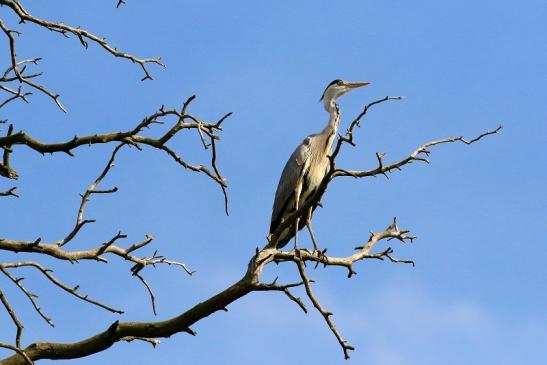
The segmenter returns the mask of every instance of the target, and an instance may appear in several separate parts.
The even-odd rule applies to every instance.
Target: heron
[[[324,91],[320,100],[329,116],[328,123],[320,133],[308,135],[294,151],[286,163],[281,175],[276,192],[272,211],[269,240],[278,249],[284,247],[295,236],[295,250],[298,246],[298,231],[307,226],[315,250],[319,250],[311,224],[311,217],[316,204],[311,206],[291,224],[285,228],[274,237],[279,226],[292,214],[305,204],[314,194],[328,172],[330,162],[328,157],[332,152],[332,147],[334,140],[337,135],[340,121],[340,110],[336,100],[341,96],[356,88],[369,85],[369,82],[352,82],[336,79],[329,84]]]

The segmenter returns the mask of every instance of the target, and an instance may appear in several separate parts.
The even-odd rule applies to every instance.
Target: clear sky
[[[433,150],[430,166],[415,164],[386,178],[336,181],[329,189],[314,220],[319,242],[333,254],[345,255],[368,237],[368,231],[384,229],[396,215],[401,225],[419,237],[411,246],[390,242],[399,257],[416,260],[416,267],[380,262],[362,262],[356,268],[359,274],[349,281],[341,269],[319,269],[310,274],[317,282],[314,288],[347,340],[357,348],[347,363],[336,341],[316,311],[306,314],[278,293],[254,293],[231,305],[228,313],[217,313],[193,326],[199,336],[176,335],[153,350],[148,344],[118,344],[107,351],[72,363],[193,364],[368,364],[399,365],[470,364],[546,364],[547,320],[546,218],[547,64],[547,4],[544,0],[512,1],[262,1],[129,1],[117,10],[114,1],[76,2],[27,2],[27,9],[38,16],[77,25],[104,36],[117,48],[144,57],[161,56],[168,68],[151,67],[155,81],[140,82],[141,70],[125,60],[115,59],[94,45],[85,51],[77,41],[27,25],[18,41],[20,58],[43,56],[44,83],[61,94],[69,113],[63,114],[43,95],[33,95],[31,104],[12,103],[1,115],[36,137],[51,142],[86,134],[127,129],[163,104],[174,108],[191,94],[199,95],[190,111],[208,120],[232,110],[219,146],[219,165],[229,182],[230,217],[223,215],[223,198],[217,186],[205,177],[185,171],[158,150],[124,150],[104,186],[118,185],[119,194],[97,197],[89,205],[88,216],[99,221],[86,229],[72,248],[85,248],[107,240],[120,229],[134,242],[151,232],[156,238],[153,248],[198,270],[192,278],[166,266],[144,272],[158,295],[158,317],[152,315],[146,290],[130,276],[128,264],[112,258],[110,265],[46,261],[66,283],[81,285],[83,291],[127,312],[118,317],[64,295],[32,272],[25,272],[26,284],[39,295],[40,304],[57,323],[52,329],[39,319],[25,299],[3,277],[0,281],[26,324],[24,344],[37,340],[72,341],[91,336],[116,320],[156,320],[169,318],[231,284],[241,276],[251,254],[265,242],[276,184],[287,157],[306,135],[320,130],[328,119],[318,100],[326,84],[336,78],[373,83],[340,99],[343,129],[367,102],[386,95],[405,95],[404,101],[383,104],[372,110],[357,133],[358,148],[345,150],[340,162],[343,167],[368,168],[375,166],[374,151],[386,152],[386,161],[398,160],[426,141],[448,136],[473,136],[503,123],[503,132],[471,146],[447,145]],[[113,146],[77,149],[75,158],[61,155],[43,156],[18,147],[11,162],[20,172],[19,199],[1,198],[0,236],[7,238],[52,241],[64,236],[72,226],[80,194],[103,167]],[[180,135],[170,144],[190,161],[207,161],[193,133]],[[269,269],[265,278],[295,279],[295,268],[289,265]],[[0,312],[0,341],[12,340],[13,329],[5,312]],[[1,180],[0,191],[11,187],[13,182]],[[18,256],[3,255],[1,261],[18,260]],[[8,64],[5,43],[1,59]],[[15,27],[16,19],[5,17]]]

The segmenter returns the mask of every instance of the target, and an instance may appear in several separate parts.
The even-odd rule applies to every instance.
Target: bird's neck
[[[329,114],[329,120],[326,126],[322,132],[322,134],[330,136],[332,135],[336,135],[338,131],[340,120],[340,112],[338,104],[333,100],[332,100],[326,109]]]

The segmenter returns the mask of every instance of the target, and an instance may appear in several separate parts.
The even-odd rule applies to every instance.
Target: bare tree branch
[[[0,6],[5,6],[12,10],[15,15],[19,17],[20,24],[27,23],[32,23],[43,28],[60,34],[67,38],[71,35],[77,37],[81,44],[87,49],[89,45],[89,42],[97,44],[109,53],[118,58],[124,58],[140,66],[144,74],[142,81],[153,78],[147,67],[150,64],[156,64],[165,67],[160,58],[140,58],[119,50],[108,43],[105,38],[96,35],[86,30],[79,27],[74,27],[61,22],[52,22],[41,19],[34,16],[24,9],[20,1],[16,0],[0,0]],[[16,38],[22,32],[11,29],[0,19],[0,28],[8,39],[11,65],[0,79],[0,89],[12,95],[0,103],[0,108],[17,99],[20,99],[28,103],[27,97],[33,94],[29,91],[23,91],[20,86],[16,89],[11,88],[1,84],[9,82],[16,81],[42,93],[46,95],[54,101],[59,109],[66,113],[66,109],[60,101],[60,95],[51,91],[46,87],[31,80],[42,73],[25,74],[25,70],[26,64],[31,63],[36,64],[40,58],[36,58],[29,60],[17,61]],[[124,3],[124,1],[119,1],[117,7]],[[9,72],[13,72],[13,76],[9,76]]]
[[[299,273],[304,283],[307,295],[310,300],[323,317],[328,326],[336,338],[343,350],[345,359],[350,359],[349,352],[350,350],[354,350],[355,348],[345,341],[340,333],[331,319],[332,313],[324,309],[320,303],[315,296],[311,288],[311,280],[307,276],[305,272],[305,267],[303,261],[297,259],[295,262],[297,265]]]
[[[79,299],[107,310],[113,313],[121,314],[125,312],[114,308],[100,302],[96,300],[89,298],[88,295],[83,295],[78,292],[79,287],[81,286],[77,285],[71,288],[62,282],[53,275],[53,270],[47,268],[36,262],[30,261],[23,261],[25,262],[5,263],[0,264],[0,271],[7,272],[7,269],[11,269],[25,267],[31,267],[35,268],[41,272],[46,278],[56,286]],[[24,278],[15,278],[20,281]]]
[[[146,266],[152,263],[148,259],[139,257],[132,255],[129,249],[125,249],[113,244],[103,244],[94,248],[86,250],[66,251],[59,247],[57,243],[42,243],[40,238],[34,241],[20,241],[0,238],[0,250],[10,251],[16,253],[23,252],[47,255],[61,260],[65,260],[74,263],[82,260],[97,261],[106,263],[108,260],[104,256],[108,254],[114,255],[139,265]],[[148,244],[154,239],[148,234],[147,238],[139,243],[143,247]],[[156,263],[168,263],[164,260]]]
[[[86,30],[79,27],[74,27],[61,23],[50,22],[33,16],[23,8],[19,1],[13,0],[0,0],[0,5],[5,5],[14,11],[20,19],[20,23],[30,22],[47,29],[61,34],[66,37],[70,35],[74,35],[86,49],[89,45],[89,42],[95,43],[114,56],[119,58],[123,58],[139,65],[142,69],[145,75],[142,80],[153,79],[147,68],[147,64],[156,64],[164,67],[160,58],[139,58],[127,53],[120,51],[109,44],[104,37],[100,37],[93,34]],[[14,65],[15,53],[12,50],[12,62]]]
[[[78,210],[75,225],[71,232],[56,244],[60,247],[71,241],[85,224],[94,222],[94,220],[84,220],[84,213],[85,207],[89,200],[92,194],[102,194],[113,193],[119,190],[115,187],[107,190],[96,190],[97,187],[108,173],[113,166],[116,155],[120,148],[124,146],[124,142],[115,148],[106,166],[100,174],[81,197],[81,203]],[[119,238],[126,238],[119,234],[112,240],[109,245]]]
[[[14,191],[18,188],[15,187],[13,187],[5,191],[0,191],[0,196],[12,196],[19,197],[19,195]]]
[[[20,341],[21,343],[21,338],[24,327],[22,323],[19,320],[12,307],[1,289],[0,290],[0,302],[1,302],[8,313],[13,322],[16,327],[16,331],[15,342],[17,348],[21,347]]]
[[[217,165],[217,157],[216,142],[219,138],[218,133],[222,131],[222,123],[231,113],[225,115],[215,123],[202,121],[193,115],[187,113],[186,109],[195,96],[191,96],[184,104],[182,113],[174,109],[168,110],[163,108],[145,118],[132,130],[103,134],[98,134],[80,137],[76,136],[69,141],[49,144],[38,141],[22,131],[0,137],[0,148],[7,149],[11,152],[15,147],[22,145],[41,153],[55,153],[62,152],[74,156],[73,150],[81,146],[116,142],[120,142],[134,146],[139,149],[144,145],[164,151],[180,165],[187,169],[204,174],[218,184],[222,189],[225,200],[226,212],[228,203],[226,189],[227,185]],[[211,166],[212,170],[203,165],[188,163],[173,150],[166,145],[176,134],[185,129],[198,129],[209,138],[212,146],[211,157]],[[159,138],[143,137],[142,132],[154,124],[163,124],[162,118],[175,117],[177,122]],[[17,176],[14,170],[10,167],[0,163],[0,175],[13,178]],[[81,222],[76,224],[77,229],[89,222]],[[3,169],[12,172],[2,174]],[[82,201],[84,208],[86,202]],[[106,193],[111,191],[102,191]]]
[[[23,361],[22,364],[30,365],[34,365],[34,362],[29,358],[25,352],[18,347],[11,345],[6,343],[0,342],[0,347],[3,348],[9,349],[13,351],[14,351],[21,356]]]
[[[428,148],[436,145],[448,143],[460,142],[468,145],[474,143],[487,136],[499,133],[502,128],[501,124],[496,129],[485,132],[470,140],[463,139],[463,136],[457,137],[451,137],[433,141],[424,144],[415,150],[407,157],[395,163],[385,166],[384,167],[383,160],[384,154],[377,153],[376,155],[378,162],[378,167],[375,169],[367,171],[359,171],[339,169],[333,171],[332,178],[340,176],[365,177],[374,176],[391,172],[394,170],[401,170],[402,167],[415,161],[419,161],[429,163],[429,160],[424,155],[428,157],[431,153]]]
[[[67,236],[63,239],[51,244],[42,243],[40,238],[32,242],[0,239],[0,250],[16,252],[26,252],[44,254],[63,260],[74,262],[81,260],[92,260],[108,262],[103,256],[109,253],[119,256],[135,264],[131,270],[133,274],[144,284],[151,294],[153,309],[155,314],[155,298],[148,283],[139,273],[144,267],[150,265],[154,267],[158,264],[181,267],[186,272],[191,275],[193,273],[185,264],[175,261],[169,260],[155,252],[152,257],[137,257],[131,253],[147,246],[154,238],[148,235],[143,241],[137,242],[124,249],[115,244],[118,240],[128,237],[120,231],[108,241],[92,249],[83,251],[65,251],[62,247],[73,239],[78,233],[83,225],[92,221],[84,219],[84,209],[92,194],[114,193],[117,189],[97,190],[99,185],[113,167],[116,155],[126,143],[122,143],[114,149],[105,167],[99,175],[82,196],[82,200],[79,207],[75,226]],[[24,267],[32,267],[38,270],[52,283],[72,295],[81,300],[98,306],[114,313],[123,313],[122,311],[111,307],[78,292],[79,286],[70,287],[63,283],[53,275],[51,270],[34,261],[25,261],[21,262],[0,264],[0,272],[10,279],[29,299],[37,313],[49,324],[53,326],[52,320],[46,316],[36,301],[37,296],[20,283],[24,280],[13,275],[8,270]],[[9,312],[17,326],[18,332],[16,340],[18,348],[22,330],[9,304],[2,294],[4,307]]]
[[[331,156],[329,157],[331,170],[334,170],[334,166],[335,160],[339,153],[343,144],[347,143],[353,146],[357,146],[354,140],[353,132],[356,127],[360,127],[361,120],[368,112],[373,106],[389,101],[396,100],[402,100],[405,98],[402,96],[386,96],[386,97],[379,99],[369,103],[364,107],[362,111],[350,124],[347,130],[345,136],[340,134]]]
[[[354,348],[345,342],[329,317],[331,314],[323,308],[311,290],[311,280],[301,274],[302,282],[282,285],[277,284],[277,280],[269,284],[261,283],[260,277],[264,267],[273,262],[294,262],[302,266],[304,261],[320,261],[326,266],[350,266],[355,262],[366,259],[378,259],[382,255],[369,253],[377,242],[384,239],[395,238],[404,240],[414,238],[405,235],[407,231],[398,229],[394,222],[385,231],[373,235],[365,247],[359,248],[362,252],[343,258],[336,258],[309,252],[305,250],[283,252],[267,247],[259,251],[251,258],[246,272],[241,279],[226,289],[189,309],[177,316],[167,320],[156,322],[115,322],[106,330],[98,334],[78,342],[70,343],[36,343],[27,347],[25,351],[31,360],[78,358],[102,351],[125,338],[144,338],[155,339],[169,337],[177,333],[184,332],[195,335],[194,331],[190,329],[193,324],[206,317],[218,311],[225,311],[229,304],[254,291],[280,291],[286,294],[288,298],[298,304],[301,309],[308,311],[300,298],[293,295],[289,290],[300,286],[304,286],[309,297],[313,304],[322,314],[333,332],[344,349],[344,353],[349,356],[348,351]],[[0,361],[0,365],[22,364],[22,358],[16,355]]]
[[[23,92],[21,91],[21,87],[18,87],[16,91],[9,88],[3,85],[0,85],[0,89],[12,94],[12,96],[6,99],[2,102],[0,104],[0,108],[4,107],[6,105],[12,101],[16,100],[17,99],[21,99],[27,103],[28,103],[27,95],[28,96],[33,94],[30,92]]]
[[[151,287],[145,279],[140,275],[139,276],[138,272],[133,274],[135,276],[140,280],[147,290],[149,294],[151,302],[152,308],[154,315],[157,315],[156,306],[156,300],[155,296]]]
[[[347,257],[336,257],[328,256],[323,252],[311,252],[307,250],[302,250],[287,252],[279,252],[274,255],[272,259],[277,262],[296,261],[300,261],[304,262],[309,261],[320,263],[324,266],[340,266],[348,269],[348,277],[352,277],[356,272],[352,266],[357,262],[366,259],[376,259],[383,260],[386,256],[388,259],[393,251],[391,248],[379,253],[371,253],[371,251],[379,241],[387,239],[387,240],[396,239],[401,242],[411,242],[417,237],[408,235],[409,230],[401,230],[397,227],[395,217],[393,223],[382,232],[376,233],[371,232],[369,239],[364,245],[356,247],[357,252]],[[400,262],[414,264],[412,261],[402,260],[397,260],[391,257],[391,262]]]
[[[37,313],[51,326],[54,326],[52,319],[45,315],[41,308],[35,300],[39,297],[24,287],[21,282],[22,282],[23,278],[18,278],[14,276],[0,265],[0,272],[1,272],[12,281],[29,300]]]
[[[277,283],[278,278],[276,277],[274,281],[268,284],[264,283],[256,283],[254,291],[280,291],[284,293],[288,298],[294,302],[306,313],[308,312],[306,307],[304,303],[299,297],[294,296],[290,290],[292,288],[304,285],[304,282],[302,281],[298,283],[279,285]]]
[[[86,250],[70,251],[63,250],[63,246],[72,240],[84,225],[95,220],[86,220],[83,216],[85,207],[92,194],[113,193],[117,189],[101,190],[96,189],[103,179],[112,169],[116,155],[125,144],[123,142],[114,149],[106,166],[82,196],[82,200],[78,210],[76,224],[69,234],[62,239],[54,243],[42,243],[40,238],[33,241],[23,241],[0,238],[0,250],[10,251],[15,253],[22,252],[34,253],[46,255],[62,260],[73,262],[77,262],[81,260],[90,260],[104,262],[108,262],[104,255],[109,254],[118,256],[137,265],[132,269],[133,275],[148,265],[164,264],[178,266],[184,269],[190,276],[193,272],[185,265],[176,261],[168,260],[156,253],[151,258],[143,257],[139,257],[132,255],[133,252],[142,248],[149,244],[154,238],[148,234],[144,240],[133,244],[125,249],[120,247],[115,244],[116,241],[128,237],[124,234],[119,232],[108,241],[94,248]]]
[[[10,73],[15,70],[13,66],[9,66],[6,70],[3,75],[0,79],[0,89],[6,92],[12,96],[6,99],[0,104],[0,108],[17,99],[22,99],[25,103],[29,103],[28,96],[32,95],[31,91],[24,92],[21,86],[18,86],[16,90],[7,86],[2,83],[8,84],[12,82],[19,82],[20,80],[18,76],[14,72],[14,76],[10,76]],[[16,62],[16,67],[15,69],[20,70],[17,68],[21,67],[19,74],[21,77],[28,80],[36,77],[41,76],[41,72],[29,74],[25,73],[29,64],[37,65],[41,58],[35,58],[33,59],[29,59]],[[3,24],[4,29],[5,28],[4,32],[8,29]]]
[[[18,177],[17,173],[10,167],[9,157],[12,152],[11,145],[6,145],[2,147],[4,151],[3,156],[2,163],[0,163],[0,175],[12,179],[17,179]],[[13,124],[10,124],[7,133],[6,137],[10,137],[13,132]]]
[[[9,42],[10,51],[11,57],[11,67],[19,82],[26,84],[35,89],[43,93],[52,98],[59,108],[64,112],[66,112],[66,110],[60,102],[59,99],[60,94],[55,94],[50,91],[45,87],[34,82],[30,79],[23,76],[23,74],[19,71],[18,66],[19,63],[16,58],[15,39],[13,34],[19,35],[21,33],[10,29],[2,22],[4,21],[0,20],[0,27],[8,38]],[[5,3],[11,3],[19,6],[17,2],[5,1],[0,1],[0,5],[8,5]],[[27,101],[25,97],[28,93],[20,98],[24,99],[23,100]]]

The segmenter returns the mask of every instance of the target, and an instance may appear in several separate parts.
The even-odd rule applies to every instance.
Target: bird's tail
[[[278,250],[286,246],[295,235],[295,226],[293,223],[292,225],[283,230],[276,239],[276,237],[273,237],[273,233],[270,232],[269,238],[270,236],[272,240],[275,240],[275,246]],[[305,226],[305,222],[301,219],[300,218],[298,230],[302,230]]]

